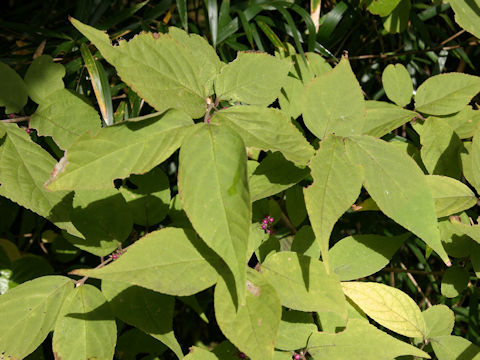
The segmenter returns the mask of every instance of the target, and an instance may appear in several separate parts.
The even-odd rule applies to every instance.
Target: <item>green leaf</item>
[[[39,104],[50,95],[60,89],[64,89],[63,77],[65,76],[65,67],[59,63],[54,63],[52,57],[48,55],[41,55],[35,59],[29,67],[25,75],[25,83],[28,89],[28,94],[32,100]],[[76,115],[73,110],[69,115]]]
[[[480,16],[480,0],[471,0],[467,1],[461,0],[450,0],[449,2],[455,14],[455,21],[463,28],[480,39],[480,28],[479,24]]]
[[[459,111],[469,103],[472,97],[476,95],[480,90],[480,77],[459,73],[447,73],[434,76],[429,78],[423,83],[419,87],[416,92],[415,99],[415,107],[417,111],[432,115],[448,115]]]
[[[330,235],[334,225],[344,212],[348,210],[357,198],[360,192],[363,180],[361,170],[355,165],[350,162],[346,155],[344,144],[342,138],[332,135],[324,139],[321,143],[320,148],[310,163],[313,180],[313,184],[304,190],[305,201],[310,221],[321,250],[322,255],[322,259],[328,272],[331,268],[328,257],[329,241]]]
[[[179,161],[178,189],[186,212],[193,226],[205,243],[219,255],[226,263],[234,276],[239,299],[243,299],[245,292],[244,288],[247,259],[247,250],[251,219],[251,206],[247,175],[247,159],[245,147],[241,137],[227,127],[210,124],[201,124],[185,138],[180,152]]]
[[[234,106],[220,111],[212,118],[212,122],[227,126],[239,134],[242,138],[246,146],[264,150],[279,151],[284,155],[286,159],[291,161],[298,165],[305,165],[309,161],[313,154],[314,150],[301,133],[283,113],[278,109],[255,106]]]
[[[227,340],[223,341],[218,345],[212,351],[217,357],[220,360],[238,360],[240,356],[239,357],[240,353],[238,350],[232,343]]]
[[[443,245],[448,254],[454,257],[468,257],[472,252],[472,247],[475,243],[470,236],[474,236],[471,231],[475,228],[450,219],[444,219],[439,222],[439,228]]]
[[[69,216],[73,194],[66,191],[53,192],[45,190],[43,186],[55,164],[55,160],[48,152],[32,141],[26,133],[15,124],[6,124],[0,123],[0,129],[6,129],[7,135],[0,143],[4,142],[0,148],[0,195],[5,197],[34,212],[46,218],[59,227],[65,229],[74,234],[80,235],[69,220]]]
[[[118,338],[115,352],[118,359],[125,360],[135,360],[137,355],[146,353],[156,355],[160,355],[167,350],[167,347],[156,339],[135,328],[133,328],[123,332]]]
[[[78,287],[67,297],[55,326],[54,334],[52,342],[53,351],[56,358],[64,360],[91,359],[108,360],[113,358],[115,348],[117,331],[114,317],[103,295],[96,287],[87,284]]]
[[[175,228],[166,228],[150,233],[136,242],[128,250],[112,263],[102,268],[96,269],[87,269],[73,270],[74,274],[107,280],[119,281],[132,285],[136,285],[159,292],[172,295],[185,296],[191,295],[201,291],[213,285],[217,280],[218,275],[215,269],[224,267],[222,260],[207,247],[196,235],[192,230]]]
[[[330,258],[333,270],[338,276],[341,281],[353,280],[369,276],[379,271],[387,265],[395,253],[403,244],[410,235],[410,233],[406,233],[398,236],[360,235],[354,235],[342,239],[333,246],[330,251]]]
[[[392,359],[402,355],[412,355],[426,358],[430,358],[428,354],[417,348],[407,343],[401,341],[379,330],[364,320],[350,319],[347,324],[347,328],[343,332],[332,334],[321,332],[316,332],[310,337],[308,347],[308,352],[314,357],[339,360],[366,360],[379,359],[383,360]]]
[[[428,186],[425,176],[414,160],[400,149],[386,142],[366,136],[346,138],[346,146],[347,152],[352,162],[361,164],[364,170],[365,179],[364,186],[383,213],[418,236],[437,252],[446,264],[450,264],[448,257],[441,244],[438,228],[437,217],[435,211],[433,198]]]
[[[311,226],[309,225],[304,225],[296,233],[291,246],[291,250],[300,254],[306,255],[319,260],[321,252],[319,244],[316,240],[315,235]]]
[[[427,119],[422,127],[420,138],[422,146],[421,151],[422,160],[429,173],[433,175],[443,175],[459,179],[461,175],[462,171],[460,159],[460,153],[463,148],[462,141],[445,120],[433,117]]]
[[[136,187],[132,189],[125,185],[119,189],[126,200],[133,218],[133,223],[145,226],[150,226],[158,223],[166,217],[171,199],[168,176],[159,168],[155,168],[144,175],[131,175],[128,180],[131,183]]]
[[[61,308],[66,298],[73,288],[73,282],[68,278],[60,276],[46,276],[22,284],[0,296],[0,312],[2,315],[2,320],[0,323],[0,354],[7,359],[22,359],[32,352],[42,343],[54,326]]]
[[[304,89],[304,85],[302,81],[292,76],[288,76],[283,86],[278,98],[279,104],[282,111],[286,114],[288,118],[296,119],[300,116],[302,112],[301,105],[302,94]]]
[[[161,115],[155,114],[144,120],[138,122],[127,121],[103,128],[94,135],[87,133],[83,134],[68,150],[65,157],[60,161],[46,188],[54,191],[66,189],[100,189],[111,188],[114,179],[127,177],[132,173],[145,173],[166,159],[179,147],[187,129],[192,126],[192,120],[185,114],[174,109]]]
[[[454,313],[448,306],[440,304],[441,305],[435,305],[422,312],[425,322],[427,331],[424,338],[431,338],[439,336],[450,335],[453,329],[454,325],[454,320],[455,318]]]
[[[303,187],[299,186],[294,186],[285,191],[286,203],[286,208],[288,216],[290,220],[295,227],[299,226],[306,218],[307,214],[303,192]]]
[[[340,284],[338,277],[334,274],[328,274],[325,267],[321,261],[310,257],[292,252],[282,251],[268,257],[261,267],[263,273],[267,279],[275,288],[282,302],[283,306],[299,311],[331,312],[337,314],[345,320],[347,315],[346,302]]]
[[[213,353],[199,347],[194,346],[189,349],[190,351],[188,355],[184,357],[184,360],[219,360],[219,358]]]
[[[215,80],[215,90],[217,97],[223,100],[230,100],[253,105],[269,105],[279,96],[280,90],[285,83],[289,71],[291,66],[289,62],[279,59],[265,53],[257,52],[239,52],[236,59],[222,68],[221,72]]]
[[[430,175],[426,177],[427,183],[432,193],[434,201],[437,217],[442,217],[451,215],[470,208],[477,203],[477,199],[475,195],[468,186],[457,180],[444,176]]]
[[[342,286],[344,293],[359,307],[370,317],[381,325],[395,332],[408,337],[423,337],[426,333],[426,328],[424,320],[420,310],[415,302],[406,294],[400,290],[380,283],[362,282],[343,282]]]
[[[447,336],[440,336],[430,339],[435,354],[439,360],[480,360],[480,349],[477,345],[473,344],[468,340],[462,337],[458,336],[453,336],[449,335]]]
[[[418,114],[416,113],[402,108],[393,104],[379,101],[366,101],[366,114],[365,123],[363,127],[362,134],[369,135],[376,137],[381,137],[396,129],[414,118]]]
[[[59,147],[64,150],[68,148],[83,134],[88,131],[93,135],[100,129],[101,121],[96,110],[68,90],[61,89],[42,99],[36,112],[31,116],[30,127],[37,129],[39,135],[44,135],[51,136]]]
[[[128,324],[133,326],[141,330],[159,340],[166,345],[176,354],[179,359],[183,358],[183,354],[179,344],[175,337],[173,330],[173,317],[175,301],[174,297],[166,295],[141,287],[115,281],[104,280],[102,283],[102,292],[108,301],[111,308],[116,317]]]
[[[403,107],[409,104],[411,100],[413,93],[413,87],[410,75],[405,67],[401,64],[389,64],[384,70],[382,74],[382,81],[386,94],[388,98],[399,106]]]
[[[36,278],[47,275],[53,274],[54,270],[48,261],[44,258],[31,254],[27,254],[13,261],[10,268],[12,273],[9,279],[9,287],[12,288],[17,285]]]
[[[373,0],[375,1],[370,1],[368,7],[367,5],[367,10],[371,12],[372,14],[381,16],[382,17],[388,16],[397,6],[400,2],[402,0]]]
[[[365,122],[365,102],[363,96],[362,90],[346,58],[342,58],[340,62],[334,69],[319,76],[310,82],[305,88],[302,100],[302,105],[303,119],[308,129],[316,136],[321,139],[329,134],[334,133],[338,136],[348,136],[356,134],[360,134]]]
[[[448,268],[443,276],[441,286],[441,294],[449,298],[453,298],[459,296],[467,286],[469,281],[469,272],[465,268],[457,266],[453,266]]]
[[[72,206],[74,208],[71,213],[71,220],[74,225],[83,236],[84,240],[67,235],[67,240],[79,248],[92,253],[98,256],[105,256],[117,248],[119,244],[127,238],[132,230],[133,224],[131,215],[129,211],[125,200],[120,192],[114,188],[102,190],[76,190]]]
[[[262,274],[251,269],[250,268],[247,274],[245,303],[240,303],[237,310],[226,283],[221,277],[216,286],[214,295],[215,315],[219,326],[224,335],[237,347],[253,360],[272,360],[274,355],[274,349],[277,335],[281,319],[281,307],[280,300],[277,295],[274,288],[270,285]]]
[[[291,350],[291,351],[307,347],[306,346],[309,338],[311,334],[317,331],[317,327],[314,322],[312,315],[308,313],[292,310],[286,311],[288,310],[283,309],[282,314],[277,341],[276,348],[282,350]]]
[[[0,107],[5,107],[5,114],[18,112],[26,105],[28,98],[28,93],[27,88],[22,78],[17,73],[17,72],[2,62],[0,62],[0,81],[3,85],[0,89]]]
[[[469,138],[473,136],[476,129],[480,123],[480,111],[477,110],[473,110],[471,106],[469,104],[461,110],[459,112],[442,118],[451,126],[454,131],[461,139],[465,139]]]
[[[477,191],[480,191],[480,127],[478,127],[474,134],[472,141],[471,150],[470,148],[469,154],[470,160],[467,159],[468,164],[470,171],[470,176],[467,177],[467,180],[474,186]]]
[[[304,179],[309,173],[309,169],[295,166],[292,162],[288,161],[280,152],[273,152],[275,153],[268,154],[256,168],[249,178],[249,186],[252,202],[274,195],[288,188]]]
[[[411,0],[401,0],[399,4],[395,8],[387,17],[382,19],[384,28],[390,33],[399,33],[405,31],[409,23],[409,19],[411,7]]]
[[[220,70],[221,64],[217,58],[212,57],[211,52],[205,55],[203,51],[206,47],[206,41],[199,36],[187,37],[179,33],[183,30],[178,29],[174,30],[173,34],[143,33],[136,36],[130,41],[120,41],[118,46],[111,46],[109,36],[101,31],[82,23],[75,19],[71,19],[73,25],[97,47],[106,60],[114,66],[122,80],[137,92],[148,103],[158,111],[162,112],[170,108],[181,109],[194,118],[203,117],[206,107],[206,98],[212,94],[212,80]]]

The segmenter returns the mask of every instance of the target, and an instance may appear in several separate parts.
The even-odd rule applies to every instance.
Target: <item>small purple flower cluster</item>
[[[274,222],[274,218],[272,216],[268,215],[266,215],[262,221],[262,225],[261,227],[266,233],[271,234],[272,232],[271,228],[270,230],[270,225]]]
[[[110,255],[113,261],[114,260],[115,260],[119,258],[122,254],[122,251],[123,250],[119,249],[117,250]]]

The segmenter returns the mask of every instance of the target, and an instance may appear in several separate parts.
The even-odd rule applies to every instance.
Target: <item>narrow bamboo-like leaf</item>
[[[415,97],[415,107],[417,111],[432,115],[448,115],[459,111],[468,104],[472,97],[476,95],[480,90],[480,77],[459,73],[448,73],[434,76],[429,78],[417,89]]]
[[[0,296],[0,311],[2,318],[0,325],[0,353],[2,358],[9,359],[22,359],[35,350],[53,329],[63,303],[68,295],[73,289],[73,282],[68,278],[60,276],[45,276],[22,284],[12,289]]]
[[[55,164],[55,160],[48,152],[32,141],[26,133],[15,124],[5,124],[1,123],[0,129],[4,129],[7,133],[0,148],[0,194],[26,208],[48,219],[62,229],[67,229],[70,233],[80,235],[69,220],[73,193],[66,191],[51,192],[44,189],[43,185]]]
[[[413,87],[411,79],[409,74],[406,68],[401,64],[389,64],[384,70],[382,74],[382,83],[388,98],[399,106],[403,107],[409,104],[411,100],[413,93]]]
[[[104,123],[108,126],[113,124],[113,109],[109,83],[104,70],[101,64],[95,60],[90,51],[85,43],[83,43],[80,48],[82,57],[90,77],[90,78],[97,102],[101,112]]]
[[[185,0],[176,0],[178,11],[183,28],[186,30],[188,29],[188,24],[187,5],[187,1]]]
[[[319,76],[308,84],[305,88],[302,100],[302,105],[303,119],[305,124],[312,133],[321,139],[327,135],[333,133],[339,136],[349,136],[361,133],[365,120],[365,102],[363,96],[362,90],[353,72],[347,59],[343,58],[340,62],[334,69]]]
[[[424,320],[420,310],[415,302],[405,293],[395,288],[380,283],[360,282],[343,282],[342,286],[344,293],[370,317],[381,325],[393,331],[408,337],[423,337],[426,333],[426,328]]]
[[[333,271],[336,273],[341,281],[354,280],[371,275],[385,267],[395,253],[410,235],[410,233],[406,233],[398,236],[391,237],[375,235],[355,235],[344,238],[335,244],[330,251],[330,257]]]
[[[319,243],[322,255],[322,259],[328,271],[332,270],[328,258],[329,241],[330,235],[334,225],[343,214],[354,203],[358,196],[362,185],[363,177],[361,170],[355,165],[350,162],[346,155],[344,144],[341,138],[333,135],[326,138],[321,142],[319,150],[310,162],[310,166],[313,179],[313,184],[304,190],[305,202],[309,216],[316,238]]]
[[[171,295],[186,296],[194,294],[211,286],[216,282],[218,275],[216,268],[222,271],[223,263],[221,259],[206,246],[201,241],[192,230],[172,228],[166,228],[150,233],[136,242],[128,250],[112,263],[102,268],[96,269],[82,269],[71,272],[79,275],[108,280],[118,281],[147,288],[152,290]]]
[[[365,123],[361,134],[370,135],[376,137],[381,137],[393,130],[396,129],[414,118],[417,114],[413,111],[407,110],[393,104],[379,101],[366,101],[366,114]]]
[[[458,179],[460,178],[462,170],[460,160],[460,153],[463,148],[462,141],[445,120],[433,117],[427,119],[422,127],[420,138],[422,145],[421,154],[422,160],[430,174],[435,175],[443,175]]]
[[[277,340],[276,348],[282,350],[288,350],[292,351],[306,347],[309,338],[311,334],[317,331],[317,327],[314,322],[312,315],[308,313],[292,310],[287,311],[284,309],[282,313],[282,318],[280,323],[279,332]]]
[[[156,338],[166,345],[181,359],[183,355],[181,348],[177,341],[173,332],[173,317],[175,298],[138,286],[134,286],[120,282],[105,280],[102,283],[102,292],[108,301],[111,308],[116,317]]]
[[[184,113],[175,110],[171,110],[161,115],[154,115],[149,119],[138,122],[127,121],[104,128],[94,135],[87,133],[78,138],[74,145],[69,148],[64,158],[57,164],[58,170],[53,173],[47,188],[55,191],[65,189],[100,189],[111,188],[114,179],[128,177],[131,173],[139,174],[147,172],[170,156],[180,145],[186,131],[192,124],[192,120]]]
[[[234,106],[227,109],[217,112],[211,121],[229,127],[239,134],[247,147],[253,147],[262,150],[280,151],[284,155],[286,159],[291,161],[298,165],[305,165],[313,155],[314,150],[301,133],[283,113],[276,109],[257,106]]]
[[[303,255],[292,252],[282,251],[268,257],[266,261],[262,264],[262,271],[268,280],[275,288],[282,302],[283,306],[300,311],[331,312],[336,314],[345,320],[347,314],[346,301],[343,294],[338,277],[334,274],[328,274],[322,262],[316,259]]]
[[[395,8],[399,3],[402,0],[377,0],[369,3],[368,7],[367,5],[367,10],[371,12],[372,14],[379,15],[382,17],[384,17],[390,14]]]
[[[459,266],[452,266],[451,268],[447,269],[442,279],[441,290],[442,295],[449,298],[453,298],[459,296],[467,286],[469,281],[469,275],[468,271],[464,268]]]
[[[5,107],[5,113],[12,113],[19,112],[27,102],[28,98],[28,90],[22,78],[10,67],[2,62],[0,62],[0,82],[2,83],[2,87],[0,87],[0,107]]]
[[[252,202],[274,195],[286,189],[299,182],[309,174],[309,169],[295,166],[292,162],[288,161],[280,152],[275,152],[266,156],[253,172],[249,178],[249,186]]]
[[[76,288],[68,297],[65,301],[55,327],[52,345],[55,357],[64,360],[91,359],[108,360],[113,358],[116,341],[116,326],[114,317],[103,295],[96,287],[87,284]]]
[[[48,55],[41,55],[35,59],[29,67],[25,75],[25,83],[28,89],[28,93],[31,99],[40,104],[44,98],[45,100],[48,96],[56,91],[64,88],[63,78],[65,75],[65,69],[63,65],[56,63],[54,63],[52,57]],[[73,110],[70,115],[75,115]]]
[[[431,343],[436,356],[437,356],[438,360],[480,360],[480,347],[479,347],[468,340],[462,337],[458,336],[449,335],[447,336],[440,336],[430,339]]]
[[[365,181],[364,185],[373,199],[385,214],[418,236],[437,252],[444,262],[449,265],[450,261],[441,243],[439,233],[433,198],[428,186],[425,175],[412,158],[396,147],[383,141],[366,136],[346,138],[346,145],[347,153],[353,162],[361,164],[364,170]]]
[[[455,316],[454,313],[448,306],[440,304],[441,305],[435,305],[422,312],[426,325],[427,333],[425,334],[425,338],[431,338],[433,337],[450,335],[453,329]]]
[[[40,105],[32,116],[30,123],[30,127],[37,129],[39,135],[44,135],[51,136],[59,147],[64,150],[68,148],[83,134],[88,131],[92,134],[97,133],[101,126],[101,121],[96,110],[67,89],[60,89],[41,99]]]
[[[281,60],[265,53],[255,52],[239,52],[237,56],[236,60],[223,67],[222,71],[215,81],[215,91],[218,97],[225,100],[231,100],[253,105],[269,105],[279,96],[281,88],[285,83],[291,64],[286,61]]]
[[[244,284],[247,260],[246,256],[251,220],[251,206],[247,175],[247,160],[245,146],[240,136],[225,126],[209,124],[199,126],[186,137],[182,146],[179,159],[179,192],[186,212],[193,226],[205,243],[217,253],[227,263],[235,278],[237,294],[241,300],[244,296],[245,290]]]
[[[181,36],[173,36],[169,34],[155,34],[143,33],[138,35],[128,42],[121,41],[119,46],[111,46],[109,38],[105,33],[82,23],[74,19],[71,19],[73,25],[87,37],[99,50],[105,58],[109,62],[115,67],[123,81],[131,87],[153,107],[158,111],[162,112],[169,108],[175,108],[180,109],[195,118],[200,117],[205,113],[207,97],[212,94],[212,79],[219,72],[221,64],[217,57],[215,62],[210,62],[211,58],[198,50],[204,47],[205,40],[198,36],[189,37],[187,41],[182,41]],[[199,46],[190,46],[194,43]]]
[[[347,328],[342,332],[335,334],[316,332],[310,337],[308,345],[308,351],[312,356],[338,360],[349,360],[353,359],[362,360],[389,360],[402,355],[410,355],[417,356],[429,359],[429,355],[421,350],[405,342],[403,342],[379,330],[364,320],[354,319],[350,319],[347,324]]]
[[[272,360],[274,355],[274,349],[277,335],[281,319],[281,306],[279,298],[274,289],[267,281],[261,273],[249,269],[246,284],[246,293],[245,302],[239,305],[237,310],[231,296],[226,284],[221,277],[216,286],[214,295],[215,315],[219,326],[224,335],[236,346],[243,352],[253,360]]]
[[[437,217],[442,217],[451,215],[470,208],[477,203],[477,199],[475,195],[468,186],[457,180],[444,176],[431,175],[426,177],[427,183],[432,193],[434,201]]]
[[[480,7],[480,0],[463,1],[465,0],[450,0],[449,2],[451,6],[455,13],[455,21],[463,28],[480,39],[480,25],[479,27],[480,13],[479,9]]]

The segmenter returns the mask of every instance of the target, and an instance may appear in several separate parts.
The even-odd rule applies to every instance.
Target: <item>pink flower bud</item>
[[[15,117],[15,114],[11,113],[7,116],[11,119]]]
[[[25,133],[30,134],[31,133],[31,129],[29,128],[28,128],[24,130],[27,132]]]
[[[293,357],[294,360],[300,360],[301,359],[301,355],[296,353],[295,353]]]
[[[267,225],[265,224],[264,224],[260,227],[264,230],[268,229],[267,228]]]
[[[112,254],[112,259],[115,260],[118,258],[118,255],[115,253]]]
[[[241,359],[245,359],[246,357],[246,355],[242,352],[241,351],[238,355],[239,358]]]
[[[263,225],[264,224],[267,224],[268,222],[268,221],[266,218],[262,220]]]
[[[269,216],[268,220],[271,224],[272,223],[274,222],[274,218],[270,216]]]
[[[268,234],[271,234],[271,230],[269,228],[267,231]]]

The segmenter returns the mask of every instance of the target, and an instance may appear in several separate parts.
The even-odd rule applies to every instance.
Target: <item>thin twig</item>
[[[427,298],[413,276],[410,272],[407,272],[407,275],[417,290],[423,298],[423,299],[429,308],[433,306],[432,305],[428,298]],[[407,270],[406,266],[401,262],[400,263],[400,267],[401,265],[402,269]]]
[[[30,116],[22,116],[24,117],[20,117],[4,119],[0,120],[1,122],[8,123],[16,123],[25,121],[29,121],[30,120]]]
[[[454,39],[464,33],[466,31],[463,29],[461,30],[455,34],[445,40],[440,43],[441,46],[442,44],[442,46],[446,44],[450,41]]]

